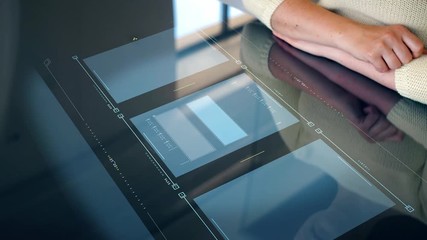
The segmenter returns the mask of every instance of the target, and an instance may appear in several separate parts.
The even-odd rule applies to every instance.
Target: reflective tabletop
[[[0,239],[291,239],[423,239],[427,237],[426,186],[427,106],[406,98],[334,62],[299,51],[272,35],[271,31],[246,12],[239,1],[227,1],[231,6],[216,0],[164,0],[84,1],[25,0],[0,2],[5,20],[1,26],[5,36],[0,42],[4,51],[2,59],[0,142]]]

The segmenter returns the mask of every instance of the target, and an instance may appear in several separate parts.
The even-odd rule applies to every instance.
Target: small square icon
[[[408,205],[404,208],[407,210],[407,211],[411,213],[412,212],[415,210],[412,206]]]
[[[184,199],[186,196],[187,195],[183,192],[181,192],[177,195],[182,199]]]

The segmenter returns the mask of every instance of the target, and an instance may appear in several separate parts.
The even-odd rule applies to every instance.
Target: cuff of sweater
[[[427,55],[424,55],[419,58],[412,61],[410,63],[403,66],[395,71],[395,78],[396,90],[403,96],[425,104],[427,104]]]
[[[387,115],[387,119],[392,123],[398,128],[402,130],[409,135],[415,140],[427,147],[427,134],[426,136],[427,128],[427,123],[426,125],[427,117],[427,109],[425,105],[412,101],[408,99],[402,98],[390,111]]]
[[[273,14],[276,9],[284,0],[244,0],[243,2],[247,10],[254,15],[264,24],[269,28],[272,29],[271,26],[271,18]]]

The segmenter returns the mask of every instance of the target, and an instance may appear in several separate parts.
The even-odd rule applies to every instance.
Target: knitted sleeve
[[[284,0],[243,0],[243,1],[245,8],[269,28],[271,29],[271,17],[275,10]]]
[[[403,96],[425,104],[427,104],[427,55],[423,55],[423,56],[410,62],[410,63],[405,65],[400,68],[395,70],[395,82],[397,91]]]
[[[415,140],[427,148],[427,108],[425,105],[412,101],[408,99],[402,98],[391,110],[387,115],[387,119],[397,127],[402,130],[409,135]]]
[[[427,104],[427,55],[425,55],[417,59],[416,59],[405,65],[395,71],[395,82],[397,91],[403,96],[425,104]],[[276,9],[284,0],[243,0],[246,9],[256,17],[271,30],[271,17]],[[342,12],[337,11],[343,15],[357,20],[361,19],[360,11],[365,9],[357,4],[360,1],[348,1],[350,3],[338,1],[322,0],[324,1],[312,1],[317,2],[324,7],[333,9],[337,7],[337,8],[342,10]],[[380,6],[389,6],[384,4],[384,2],[380,1],[374,6],[377,6],[377,11],[381,10]],[[374,24],[374,19],[372,15],[367,24]],[[404,19],[399,18],[397,22],[405,22]],[[349,11],[346,15],[345,9],[347,9],[345,6],[349,7]],[[386,19],[393,18],[384,13]],[[405,13],[413,10],[414,9],[407,10],[404,7]],[[421,32],[425,34],[425,30]],[[420,5],[425,7],[425,4]]]

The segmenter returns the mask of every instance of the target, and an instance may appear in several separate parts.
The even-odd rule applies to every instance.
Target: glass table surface
[[[420,238],[427,236],[425,162],[427,158],[427,106],[405,98],[334,62],[302,52],[273,36],[271,31],[242,9],[240,4],[229,6],[215,0],[205,1],[186,0],[168,1],[62,1],[44,0],[40,1],[4,2],[3,7],[11,14],[5,23],[5,46],[11,46],[5,55],[4,76],[1,109],[0,238],[5,239],[332,239],[385,239],[393,237]]]

